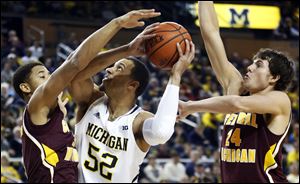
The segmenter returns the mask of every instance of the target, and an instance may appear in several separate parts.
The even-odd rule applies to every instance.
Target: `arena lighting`
[[[280,14],[280,8],[276,6],[251,5],[231,4],[215,4],[215,9],[217,13],[219,22],[219,26],[222,28],[236,28],[259,29],[276,29],[279,25],[281,17]],[[190,12],[196,16],[198,12],[198,5],[196,2],[194,5],[194,11],[190,8]],[[199,27],[199,19],[195,20],[195,24]]]

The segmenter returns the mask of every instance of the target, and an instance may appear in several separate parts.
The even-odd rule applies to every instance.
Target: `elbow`
[[[159,139],[159,144],[164,144],[170,139],[174,132],[174,127],[172,128],[170,128],[166,130],[162,130],[157,133],[158,141]]]
[[[175,118],[174,120],[167,117],[165,117],[159,120],[152,118],[145,120],[143,127],[143,132],[144,140],[150,145],[155,146],[153,145],[163,144],[167,142],[170,139],[174,132],[174,130]]]

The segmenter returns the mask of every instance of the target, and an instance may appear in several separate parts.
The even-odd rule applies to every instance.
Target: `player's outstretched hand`
[[[134,40],[131,41],[128,45],[128,50],[130,53],[130,55],[136,56],[140,56],[145,54],[145,41],[150,39],[157,35],[152,33],[157,27],[158,27],[160,23],[155,23],[146,27],[140,34],[136,36]]]
[[[140,19],[147,19],[155,17],[160,16],[161,13],[159,12],[155,12],[155,10],[153,9],[142,9],[140,10],[135,10],[131,11],[126,14],[122,16],[117,18],[119,25],[123,28],[128,28],[141,27],[145,25],[145,22]]]

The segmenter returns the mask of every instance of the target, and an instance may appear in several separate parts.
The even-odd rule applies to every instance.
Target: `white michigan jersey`
[[[103,97],[94,102],[81,120],[75,127],[75,133],[79,158],[79,183],[103,183],[112,182],[116,183],[125,182],[137,182],[140,167],[147,152],[142,152],[136,143],[132,129],[132,125],[135,118],[141,111],[142,109],[136,105],[125,114],[112,121],[108,121],[109,113],[107,106],[107,98]]]

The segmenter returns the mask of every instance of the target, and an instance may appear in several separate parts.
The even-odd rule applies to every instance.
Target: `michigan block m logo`
[[[248,16],[249,10],[247,9],[243,9],[242,13],[240,14],[237,13],[235,9],[231,8],[229,9],[231,14],[231,19],[230,23],[232,27],[233,26],[237,24],[236,19],[236,18],[240,20],[244,19],[243,26],[243,27],[247,27],[249,24]]]

